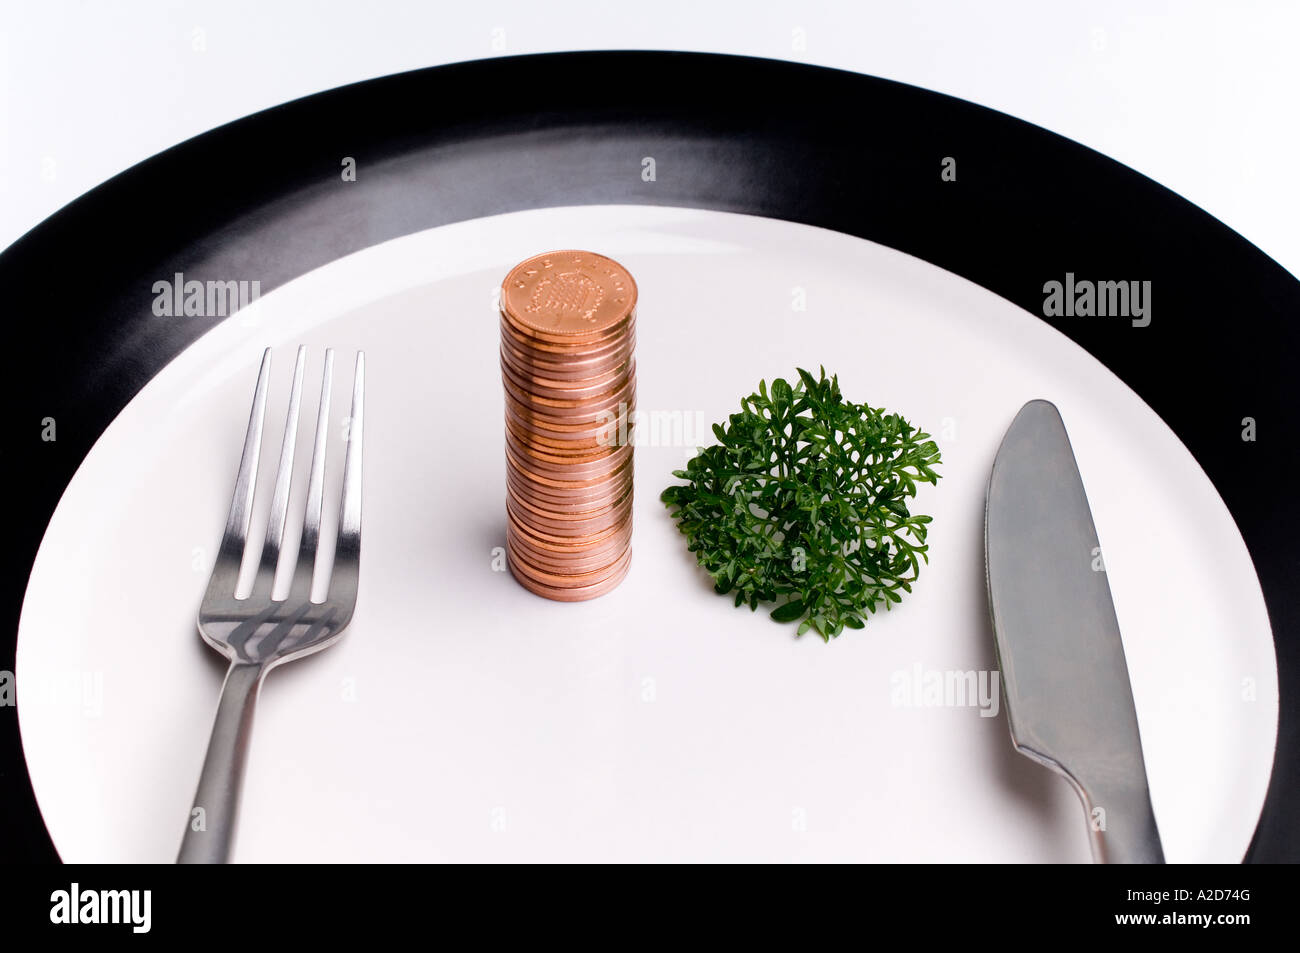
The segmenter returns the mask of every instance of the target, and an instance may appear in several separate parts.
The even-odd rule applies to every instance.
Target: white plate
[[[200,339],[149,383],[98,441],[60,502],[35,563],[21,620],[17,664],[22,737],[36,793],[56,846],[66,861],[171,861],[199,773],[223,668],[196,635],[194,618],[230,495],[261,348],[278,346],[268,447],[276,443],[295,344],[308,343],[317,380],[323,346],[339,349],[335,393],[346,394],[353,349],[368,353],[366,476],[361,593],[354,621],[340,645],[270,676],[257,714],[236,854],[238,860],[1087,860],[1086,821],[1067,783],[1012,752],[1003,715],[972,704],[930,705],[910,688],[940,674],[993,669],[982,560],[982,501],[993,454],[1013,415],[1028,398],[1049,397],[1063,412],[1090,497],[1128,656],[1157,819],[1170,861],[1238,861],[1248,845],[1265,793],[1276,738],[1277,686],[1271,635],[1256,576],[1236,527],[1201,468],[1151,410],[1086,352],[1030,314],[939,268],[862,240],[791,223],[711,212],[635,206],[547,209],[478,220],[405,237],[347,257],[276,290]],[[759,381],[826,364],[850,398],[895,410],[937,435],[945,457],[939,486],[923,488],[916,507],[934,515],[931,562],[902,606],[827,645],[715,597],[657,497],[671,473]],[[639,282],[638,374],[644,438],[638,454],[633,571],[616,592],[586,604],[555,604],[531,595],[492,565],[504,538],[502,415],[494,293],[508,267],[532,253],[553,247],[592,247],[625,263]]]

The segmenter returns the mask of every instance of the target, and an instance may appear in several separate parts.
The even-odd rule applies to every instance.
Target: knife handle
[[[1072,778],[1086,813],[1094,862],[1110,864],[1164,864],[1165,860],[1148,789],[1144,786],[1137,790],[1125,785],[1108,785],[1103,782],[1084,785]]]

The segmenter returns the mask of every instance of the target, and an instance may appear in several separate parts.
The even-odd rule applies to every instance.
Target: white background
[[[154,153],[220,124],[303,95],[393,72],[490,56],[579,49],[628,48],[729,52],[822,64],[899,80],[999,109],[1082,142],[1152,177],[1222,219],[1294,273],[1300,275],[1300,178],[1291,167],[1300,150],[1295,98],[1300,89],[1300,4],[1251,2],[955,2],[736,2],[704,4],[701,0],[496,2],[266,2],[262,0],[100,2],[0,2],[0,247],[4,247],[76,196]]]

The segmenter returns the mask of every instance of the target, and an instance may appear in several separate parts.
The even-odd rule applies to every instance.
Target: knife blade
[[[996,455],[988,486],[985,517],[985,556],[990,609],[1011,740],[1019,753],[1062,774],[1078,793],[1087,815],[1093,859],[1100,863],[1164,863],[1164,859],[1149,790],[1133,696],[1120,631],[1086,494],[1064,423],[1055,405],[1043,399],[1026,403],[1009,428]]]

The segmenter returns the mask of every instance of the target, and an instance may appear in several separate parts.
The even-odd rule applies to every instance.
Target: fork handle
[[[177,863],[227,863],[230,857],[255,706],[266,669],[262,664],[232,663],[224,680],[213,728],[193,805],[178,857]]]

